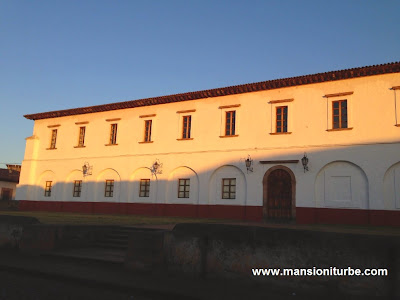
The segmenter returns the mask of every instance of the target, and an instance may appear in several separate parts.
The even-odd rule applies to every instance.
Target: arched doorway
[[[276,166],[269,169],[265,174],[263,180],[263,213],[264,219],[271,221],[286,221],[294,219],[296,214],[295,209],[295,188],[296,184],[293,172],[288,168],[284,166]]]

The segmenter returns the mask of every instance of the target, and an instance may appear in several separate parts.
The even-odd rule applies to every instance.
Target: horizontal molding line
[[[351,95],[355,92],[352,91],[350,92],[346,92],[331,94],[327,94],[322,97],[328,98],[331,97],[339,97],[344,96]]]
[[[181,113],[185,113],[196,112],[196,109],[191,109],[189,110],[182,110],[175,112],[179,114]]]
[[[260,164],[272,164],[287,163],[297,163],[300,161],[298,160],[272,160],[268,161],[260,161]]]
[[[291,99],[274,100],[269,101],[268,103],[271,104],[282,103],[289,102],[293,102],[294,100],[294,98],[289,98]]]
[[[219,106],[219,109],[234,108],[239,107],[242,105],[240,104],[234,104],[236,105],[231,105]]]
[[[157,115],[155,114],[148,114],[146,115],[140,115],[139,118],[143,118],[154,117]]]
[[[120,118],[113,118],[111,119],[106,119],[107,122],[116,121],[118,121],[122,119]]]
[[[59,124],[55,124],[57,125],[49,125],[46,127],[50,128],[54,128],[62,126]]]
[[[26,137],[25,140],[39,140],[39,138],[35,135],[31,135],[33,136]]]
[[[328,129],[325,131],[331,132],[338,131],[342,131],[351,130],[354,128],[352,127],[348,127],[346,128],[342,128]]]
[[[88,121],[84,121],[82,122],[75,122],[76,126],[77,125],[89,124],[89,122]]]
[[[274,132],[270,133],[270,135],[285,135],[292,134],[292,132]]]
[[[69,158],[51,159],[44,159],[36,160],[32,159],[22,160],[25,161],[38,162],[67,160],[88,159],[101,159],[108,158],[129,157],[154,156],[178,155],[183,154],[191,154],[210,153],[233,152],[258,151],[271,150],[294,149],[326,148],[333,147],[341,147],[362,146],[385,145],[400,144],[400,140],[396,142],[377,143],[369,144],[338,144],[316,145],[295,146],[289,147],[263,148],[251,148],[235,149],[213,150],[209,150],[189,152],[180,152],[158,153],[154,153],[132,154],[127,154],[108,156],[97,156]]]

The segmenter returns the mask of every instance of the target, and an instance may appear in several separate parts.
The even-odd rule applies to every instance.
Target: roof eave
[[[394,62],[385,64],[362,67],[301,76],[286,78],[233,86],[171,95],[121,102],[78,108],[24,115],[25,119],[35,120],[85,114],[108,111],[146,106],[179,102],[215,97],[274,89],[310,84],[354,78],[400,72],[400,62]]]

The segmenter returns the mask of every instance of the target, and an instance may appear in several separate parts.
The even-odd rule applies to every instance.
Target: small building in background
[[[20,173],[21,169],[21,165],[15,165],[7,164],[7,169],[1,168],[0,171],[0,201],[7,201],[14,200],[15,198],[16,191],[16,187],[19,182]]]

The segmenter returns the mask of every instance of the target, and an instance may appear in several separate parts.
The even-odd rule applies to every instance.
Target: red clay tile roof
[[[83,114],[146,106],[200,99],[259,91],[309,84],[340,80],[361,77],[400,72],[400,62],[362,67],[322,73],[274,80],[260,82],[207,90],[191,92],[179,94],[136,100],[86,107],[77,108],[55,111],[24,115],[25,118],[35,120]]]
[[[14,170],[4,169],[0,169],[0,181],[13,182],[17,183],[19,182],[20,172]]]

